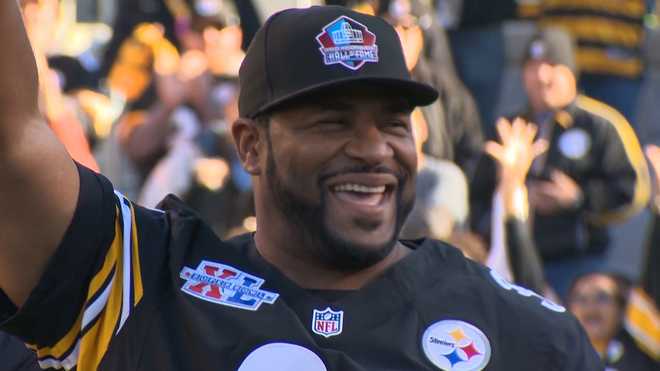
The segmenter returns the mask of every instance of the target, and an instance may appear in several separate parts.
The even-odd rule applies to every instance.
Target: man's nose
[[[387,159],[393,157],[393,150],[385,135],[377,125],[373,124],[359,125],[354,129],[354,134],[349,143],[345,146],[345,151],[348,156],[354,159],[362,161],[369,165],[377,165],[382,163]]]
[[[547,85],[551,83],[553,76],[554,71],[554,67],[552,65],[546,64],[545,63],[540,66],[539,67],[537,71],[537,78],[545,85]]]

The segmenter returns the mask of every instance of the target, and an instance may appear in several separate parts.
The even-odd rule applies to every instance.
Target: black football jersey
[[[222,242],[197,216],[174,197],[167,197],[156,210],[137,207],[115,191],[105,178],[80,167],[81,189],[75,216],[61,244],[25,305],[18,311],[4,295],[0,295],[0,320],[2,329],[16,335],[36,351],[42,368],[121,371],[138,370],[298,371],[521,370],[593,371],[604,369],[577,322],[565,309],[506,281],[488,269],[465,259],[458,250],[441,242],[429,240],[402,241],[414,251],[362,289],[353,291],[312,291],[300,287],[259,256],[251,234]]]

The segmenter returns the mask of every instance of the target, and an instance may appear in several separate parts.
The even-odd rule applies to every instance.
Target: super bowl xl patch
[[[438,368],[445,371],[479,371],[484,369],[490,360],[491,352],[491,346],[489,341],[485,334],[478,328],[466,322],[458,320],[444,320],[435,323],[426,329],[422,338],[422,347],[425,354],[430,361]]]
[[[262,303],[273,304],[278,298],[279,294],[259,289],[265,280],[227,265],[203,260],[195,270],[184,266],[180,273],[180,277],[186,281],[181,290],[186,293],[203,300],[217,304],[253,311],[258,310]]]
[[[325,65],[340,64],[352,70],[357,70],[363,66],[366,62],[378,62],[378,47],[376,44],[376,35],[368,30],[367,27],[347,16],[341,16],[324,27],[321,32],[316,38],[321,47],[319,48],[323,56]]]

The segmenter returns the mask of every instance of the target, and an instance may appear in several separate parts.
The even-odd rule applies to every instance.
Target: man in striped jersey
[[[255,37],[240,71],[240,117],[232,131],[243,166],[253,176],[258,232],[221,242],[211,229],[174,197],[167,197],[156,210],[137,207],[115,191],[104,177],[74,164],[41,121],[37,108],[35,70],[14,0],[0,0],[0,44],[11,51],[0,63],[0,165],[3,175],[0,192],[0,286],[8,298],[0,299],[0,328],[20,337],[36,351],[42,368],[101,370],[346,371],[383,370],[528,370],[597,371],[602,366],[576,320],[565,309],[464,258],[456,249],[435,240],[401,241],[397,236],[413,202],[416,158],[409,117],[413,107],[430,103],[438,97],[434,89],[410,80],[396,31],[383,20],[338,7],[291,9],[273,15]],[[531,146],[528,134],[523,145]]]

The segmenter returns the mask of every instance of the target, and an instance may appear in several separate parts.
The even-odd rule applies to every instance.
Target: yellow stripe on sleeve
[[[138,233],[136,223],[135,212],[133,207],[131,207],[132,215],[132,259],[133,278],[134,284],[134,305],[137,306],[141,300],[143,296],[143,287],[141,271],[141,266],[139,254],[139,248]]]
[[[105,355],[117,325],[122,306],[123,283],[122,278],[123,266],[122,237],[120,221],[117,221],[117,234],[112,248],[117,250],[117,258],[115,262],[115,270],[112,289],[107,302],[103,311],[93,326],[82,338],[77,366],[78,370],[97,370],[100,363]]]
[[[611,211],[598,214],[593,214],[588,217],[593,224],[600,225],[605,225],[626,220],[639,212],[645,207],[649,200],[651,192],[649,171],[639,142],[634,131],[625,118],[617,111],[609,106],[594,99],[580,95],[577,99],[577,106],[593,114],[603,118],[612,124],[616,132],[623,143],[624,151],[636,174],[636,179],[633,199],[631,203],[616,210]]]
[[[67,334],[52,347],[36,348],[37,358],[47,357],[60,358],[69,351],[75,346],[80,334],[83,314],[83,311],[81,311],[77,319],[72,327]]]
[[[102,284],[106,282],[113,268],[116,264],[118,255],[121,253],[121,229],[117,222],[116,227],[115,237],[107,254],[101,268],[92,279],[89,286],[85,305],[82,309],[76,321],[66,335],[53,346],[49,347],[37,348],[37,354],[38,358],[49,357],[59,359],[75,346],[82,329],[82,321],[86,304],[102,289]]]
[[[89,300],[98,292],[102,285],[107,279],[113,267],[115,267],[117,260],[121,256],[122,240],[122,232],[120,223],[118,219],[115,224],[115,238],[114,238],[105,260],[100,271],[92,279],[89,286],[87,300]],[[119,215],[118,209],[116,212]]]
[[[650,298],[641,288],[635,288],[632,292],[630,298],[625,318],[625,325],[627,330],[633,337],[641,349],[654,359],[660,362],[660,314]]]

